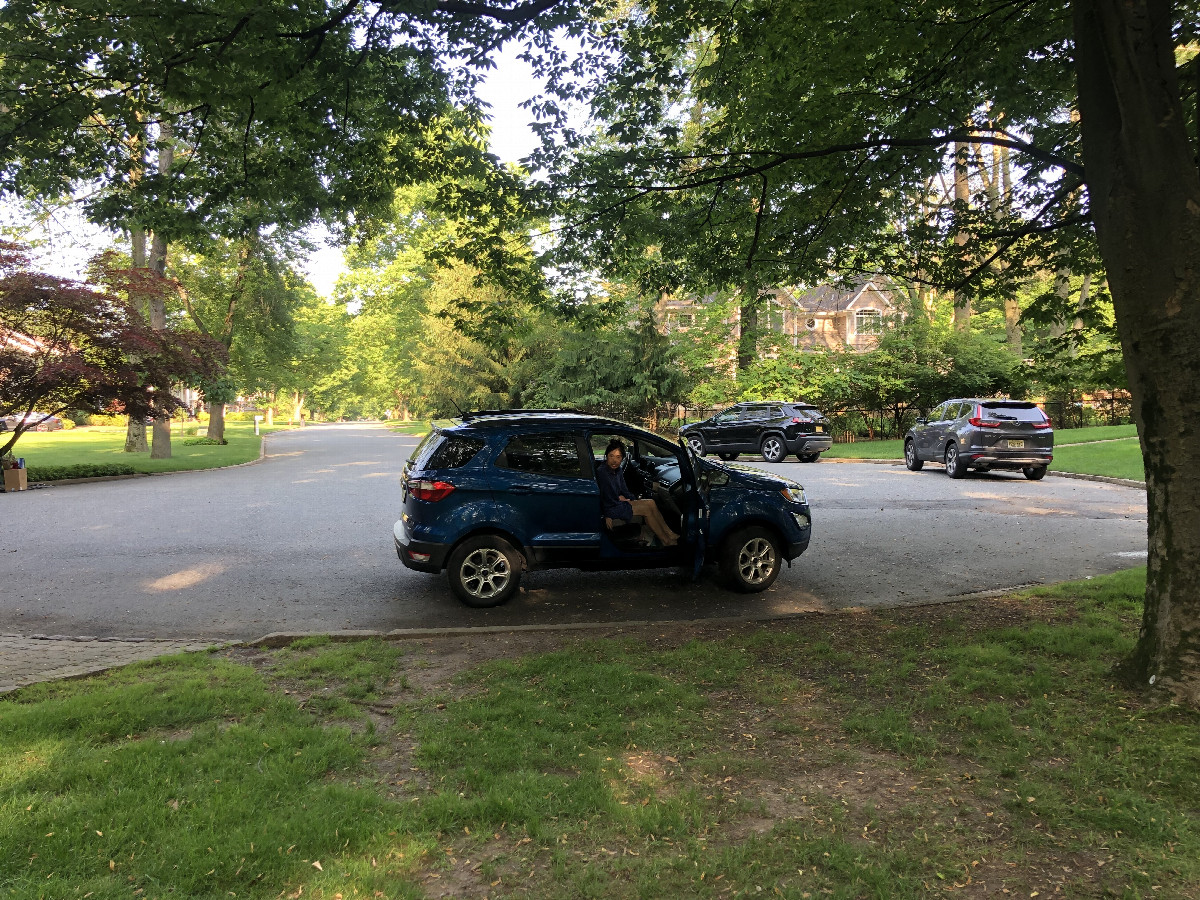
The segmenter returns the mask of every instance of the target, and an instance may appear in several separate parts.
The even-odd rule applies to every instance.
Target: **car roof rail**
[[[463,413],[460,419],[464,422],[483,417],[498,416],[514,416],[527,415],[531,416],[544,415],[578,415],[587,416],[594,415],[583,411],[569,408],[537,409],[524,409],[502,409],[480,410]]]

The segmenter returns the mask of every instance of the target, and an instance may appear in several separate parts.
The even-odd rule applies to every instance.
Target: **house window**
[[[678,314],[678,328],[690,328],[694,323],[694,318],[693,314],[683,313]]]
[[[810,317],[805,320],[804,325],[808,331],[812,331],[816,330],[817,325],[817,321],[814,317]]]
[[[857,334],[864,335],[871,335],[880,334],[882,330],[882,316],[879,310],[871,309],[864,309],[856,312],[855,321],[855,329]]]

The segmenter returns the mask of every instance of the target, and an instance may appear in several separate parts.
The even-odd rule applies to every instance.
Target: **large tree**
[[[68,4],[39,0],[13,0],[0,6],[0,193],[43,199],[77,195],[90,220],[130,234],[135,264],[166,273],[169,247],[181,242],[194,248],[219,238],[246,242],[265,226],[297,227],[320,219],[338,231],[360,226],[388,204],[398,184],[442,175],[481,156],[446,133],[476,128],[478,109],[471,96],[472,77],[453,67],[452,50],[462,44],[468,56],[504,25],[464,8],[460,15],[433,6],[402,12],[392,4],[368,2],[223,0],[200,5],[154,0],[87,0]],[[156,302],[146,313],[155,327],[165,327],[165,308]],[[169,430],[156,426],[155,452],[169,451]]]
[[[650,198],[680,196],[694,229],[716,228],[709,211],[741,216],[741,254],[785,266],[795,280],[820,277],[866,260],[899,259],[896,222],[907,221],[931,179],[944,175],[965,154],[1008,151],[1013,179],[1007,196],[968,204],[962,192],[919,230],[922,264],[906,270],[947,291],[992,291],[1001,299],[1034,269],[1107,275],[1144,456],[1149,504],[1149,565],[1144,620],[1132,671],[1190,703],[1200,705],[1200,463],[1200,281],[1200,173],[1197,169],[1197,44],[1200,22],[1195,3],[1161,0],[956,0],[896,4],[890,0],[803,0],[783,5],[757,0],[668,0],[632,7],[601,2],[593,12],[602,49],[592,57],[598,75],[590,81],[558,82],[563,93],[591,100],[604,136],[598,141],[570,132],[547,147],[546,162],[583,177],[555,182],[564,199],[584,204],[574,232],[584,242],[605,241]]]

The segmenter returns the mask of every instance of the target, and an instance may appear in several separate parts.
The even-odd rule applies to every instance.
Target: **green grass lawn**
[[[12,451],[15,456],[24,457],[30,469],[79,465],[115,463],[131,465],[136,472],[149,473],[203,469],[239,464],[257,459],[260,453],[261,437],[255,436],[252,422],[227,422],[225,434],[228,445],[189,445],[188,441],[197,439],[183,434],[176,423],[172,430],[172,458],[153,461],[148,453],[123,453],[126,431],[120,427],[91,427],[49,432],[30,432],[22,436]],[[288,429],[287,425],[265,428],[260,425],[261,433]]]
[[[1055,447],[1051,470],[1099,475],[1141,481],[1145,480],[1144,465],[1137,436],[1103,443],[1085,443]]]
[[[0,897],[413,898],[427,896],[586,898],[662,897],[913,898],[933,895],[1193,898],[1200,894],[1200,716],[1125,686],[1113,673],[1137,634],[1144,569],[989,600],[731,626],[660,625],[601,640],[563,633],[474,641],[460,637],[409,643],[304,641],[277,651],[243,649],[176,657],[78,681],[33,686],[0,699]]]

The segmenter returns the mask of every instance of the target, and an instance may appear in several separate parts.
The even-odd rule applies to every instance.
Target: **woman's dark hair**
[[[622,460],[627,456],[625,445],[619,439],[613,439],[608,444],[605,451],[605,457],[615,449],[621,452]]]

